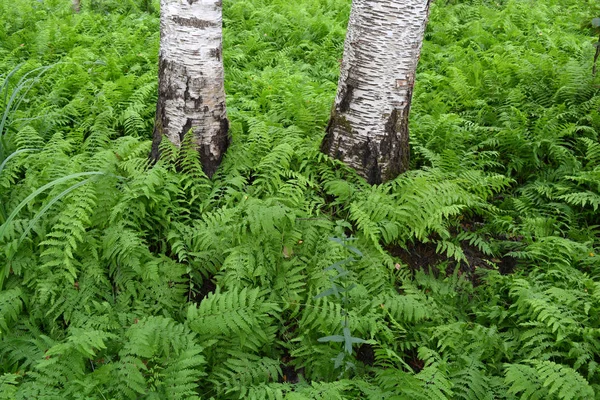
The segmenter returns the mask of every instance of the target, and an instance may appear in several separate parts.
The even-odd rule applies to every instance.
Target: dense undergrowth
[[[148,162],[157,88],[158,21],[157,1],[84,0],[81,14],[73,15],[68,0],[15,0],[0,3],[0,246],[0,399],[194,399],[600,399],[600,82],[591,75],[596,35],[590,20],[600,15],[600,5],[591,0],[436,1],[432,10],[419,69],[411,117],[412,170],[390,183],[371,187],[339,163],[318,152],[335,92],[349,6],[348,0],[224,0],[226,89],[233,144],[212,182],[203,175],[196,153],[185,144],[180,152],[164,144],[162,161],[151,167]]]

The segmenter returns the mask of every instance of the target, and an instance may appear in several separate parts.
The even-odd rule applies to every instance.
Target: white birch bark
[[[407,169],[409,160],[408,119],[416,69],[428,16],[430,0],[353,0],[345,44],[337,95],[326,135],[322,145],[322,151],[354,168],[372,184],[392,179]]]
[[[72,8],[75,13],[79,13],[80,9],[80,0],[72,0]]]
[[[158,145],[164,136],[179,148],[185,134],[192,130],[194,144],[200,153],[204,171],[210,177],[216,170],[228,145],[228,124],[225,105],[224,74],[222,58],[222,0],[161,0],[161,30],[159,64],[159,92],[152,155],[155,159],[159,156]]]

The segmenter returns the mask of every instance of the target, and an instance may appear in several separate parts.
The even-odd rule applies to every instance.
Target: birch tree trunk
[[[72,0],[72,8],[75,13],[79,13],[80,9],[80,0]]]
[[[409,143],[408,118],[416,70],[429,11],[430,0],[353,0],[345,44],[337,95],[321,150],[333,157],[341,160],[356,170],[372,184],[392,179],[409,168]]]
[[[159,143],[164,136],[179,148],[185,134],[191,130],[193,142],[200,154],[204,171],[210,178],[216,170],[229,143],[228,134],[228,122],[226,114],[224,83],[224,72],[222,58],[222,0],[161,0],[161,8],[159,70],[159,92],[152,150],[152,157],[156,160],[159,156]]]

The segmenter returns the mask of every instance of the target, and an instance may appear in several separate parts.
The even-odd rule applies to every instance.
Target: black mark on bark
[[[218,133],[211,138],[211,143],[200,145],[199,151],[201,156],[201,161],[203,169],[207,176],[211,178],[218,168],[227,149],[230,143],[229,133],[228,135],[229,127],[229,123],[226,117],[220,120],[220,128]]]
[[[159,94],[157,104],[154,130],[153,133],[153,141],[151,151],[151,159],[157,161],[160,155],[159,150],[159,146],[166,129],[169,125],[169,121],[166,115],[164,108],[166,100],[173,97],[174,94],[165,78],[170,70],[174,68],[174,65],[163,59],[159,59],[159,89],[158,87]]]
[[[191,101],[192,103],[193,101],[193,109],[195,110],[200,109],[203,103],[203,99],[202,96],[194,97],[191,94],[189,89],[191,85],[190,84],[191,78],[188,77],[187,80],[186,85],[186,89],[184,93],[184,100],[187,108],[187,103]],[[197,84],[193,86],[198,86]]]
[[[221,49],[219,48],[215,48],[210,50],[210,56],[216,58],[219,62],[221,59]]]
[[[183,143],[185,135],[192,129],[192,125],[193,123],[192,119],[188,118],[186,121],[185,125],[183,126],[181,131],[179,132],[180,142],[181,143]]]
[[[171,18],[176,24],[184,26],[191,27],[199,29],[205,29],[209,27],[217,26],[216,24],[210,21],[203,20],[196,18],[184,18],[179,16],[175,16]]]
[[[341,101],[340,102],[338,108],[340,113],[343,113],[347,111],[350,107],[353,97],[353,95],[355,87],[352,83],[347,80],[344,92],[343,92]]]
[[[361,161],[364,173],[366,179],[369,184],[378,184],[382,182],[381,170],[380,170],[378,161],[379,153],[377,150],[377,146],[369,139],[364,143],[357,149],[361,157]]]
[[[320,151],[326,154],[331,155],[330,153],[334,136],[334,130],[335,108],[332,108],[329,121],[327,126],[325,130],[326,133],[321,143]]]
[[[331,120],[328,126],[327,125],[326,133],[321,143],[320,150],[321,152],[326,154],[331,155],[330,152],[331,149],[334,136],[333,129],[331,129]]]
[[[379,149],[383,159],[389,160],[387,169],[383,172],[383,180],[389,180],[393,179],[400,174],[406,172],[409,167],[410,155],[409,136],[408,117],[410,106],[408,105],[403,109],[394,109],[388,119],[385,125],[385,134],[380,144]]]
[[[333,107],[328,124],[326,128],[326,134],[322,141],[320,151],[336,159],[343,160],[343,154],[340,149],[343,137],[348,137],[353,135],[352,127],[344,116]]]

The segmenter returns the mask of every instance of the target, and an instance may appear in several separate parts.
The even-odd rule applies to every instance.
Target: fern
[[[261,296],[259,289],[245,289],[235,289],[222,293],[218,290],[214,293],[209,294],[207,298],[202,301],[198,307],[192,306],[188,308],[187,316],[191,329],[199,333],[202,337],[209,338],[219,337],[235,339],[242,347],[247,347],[256,351],[271,341],[273,332],[269,327],[270,315],[278,310],[277,305],[269,302]]]
[[[148,158],[154,121],[159,30],[158,0],[88,1],[76,15],[68,2],[0,1],[0,134],[0,245],[0,397],[31,399],[91,398],[428,399],[594,398],[600,383],[598,361],[600,244],[598,226],[600,95],[591,68],[589,7],[564,0],[530,2],[441,0],[432,5],[411,108],[411,170],[394,181],[373,187],[344,165],[318,151],[335,92],[350,6],[347,0],[245,0],[224,2],[224,59],[232,144],[217,174],[208,181],[189,135],[179,149],[163,140],[161,160],[153,164]],[[329,237],[353,237],[352,249],[330,242]],[[352,354],[340,356],[341,342],[351,345]],[[352,254],[355,262],[338,264]]]
[[[0,376],[0,399],[7,400],[15,398],[17,391],[17,387],[19,378],[18,374],[13,374],[7,373]]]
[[[494,399],[493,389],[490,386],[489,378],[485,375],[485,366],[481,363],[469,356],[463,355],[462,359],[465,365],[463,368],[457,371],[450,377],[455,386],[453,390],[456,397],[468,400],[479,400]]]
[[[249,357],[245,354],[241,353],[231,352],[227,361],[213,370],[209,379],[217,386],[222,388],[224,396],[232,393],[236,393],[237,398],[246,398],[248,395],[248,388],[259,382],[268,382],[276,379],[282,374],[279,365],[279,361],[267,358]]]
[[[195,339],[195,335],[182,325],[163,317],[152,317],[139,321],[135,321],[126,333],[127,340],[119,353],[120,359],[116,373],[117,387],[111,390],[115,395],[120,396],[119,390],[124,390],[123,394],[128,398],[136,397],[140,394],[149,395],[156,391],[156,396],[169,399],[198,398],[196,390],[196,383],[199,377],[205,374],[203,370],[206,360],[201,354],[203,349]]]
[[[583,377],[571,368],[549,361],[537,361],[533,360],[529,362],[531,366],[519,364],[506,365],[506,381],[511,385],[510,392],[515,394],[523,392],[521,397],[526,399],[545,398],[570,399],[586,398],[590,398],[594,396],[594,391]]]
[[[412,323],[413,322],[419,322],[424,320],[430,318],[431,314],[427,306],[427,299],[422,296],[414,295],[399,296],[389,296],[381,297],[374,301],[374,304],[378,304],[393,318],[397,321]]]
[[[9,330],[9,324],[17,320],[23,307],[23,301],[21,297],[23,294],[19,288],[15,288],[1,292],[0,293],[0,315],[0,328],[3,337]]]
[[[419,350],[423,355],[427,354],[427,361],[428,365],[417,374],[414,375],[396,370],[383,370],[378,373],[378,380],[381,387],[388,392],[388,395],[401,393],[407,397],[417,399],[447,399],[453,397],[452,384],[445,375],[444,368],[429,350],[423,348]]]

